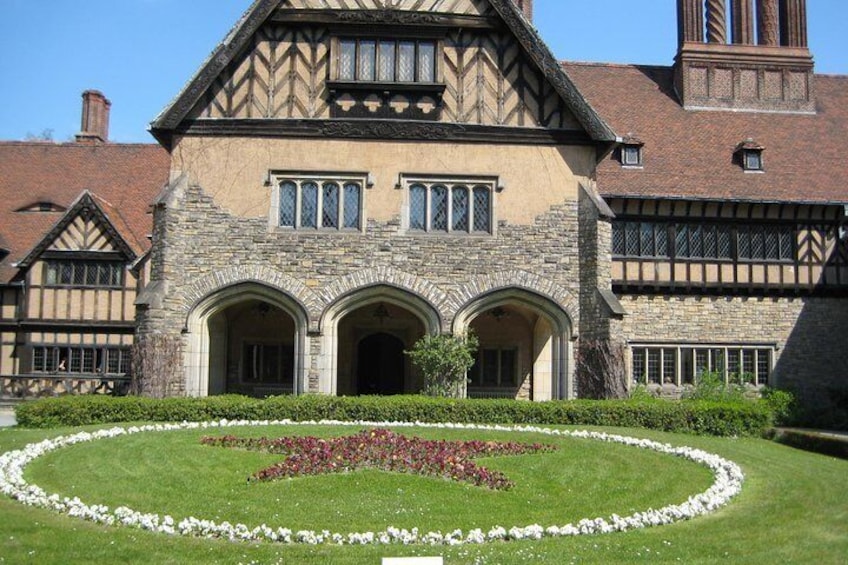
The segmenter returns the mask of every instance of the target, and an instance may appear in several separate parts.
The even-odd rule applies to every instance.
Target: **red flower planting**
[[[241,438],[229,435],[221,437],[205,437],[200,440],[205,445],[244,449],[286,455],[283,461],[254,473],[248,480],[266,480],[352,471],[360,469],[374,469],[450,479],[498,490],[506,490],[515,485],[503,473],[489,470],[474,463],[473,458],[528,454],[553,451],[557,448],[551,445],[471,440],[465,441],[429,440],[401,435],[386,429],[364,430],[354,435],[328,439],[311,437],[253,438]]]

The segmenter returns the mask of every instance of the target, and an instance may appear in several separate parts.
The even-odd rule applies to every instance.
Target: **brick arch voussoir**
[[[336,279],[321,289],[318,294],[325,305],[333,304],[342,297],[362,289],[380,285],[384,285],[396,288],[418,296],[427,302],[444,318],[445,309],[450,309],[448,294],[425,278],[389,267],[376,267],[358,271]]]
[[[549,300],[561,307],[575,326],[578,320],[578,302],[575,296],[567,289],[550,280],[530,272],[518,270],[509,270],[474,276],[471,281],[457,288],[450,302],[456,308],[449,313],[450,320],[454,318],[464,306],[481,297],[501,290],[516,289],[529,291]]]
[[[322,308],[322,302],[316,293],[302,282],[288,275],[279,272],[264,266],[254,265],[232,267],[214,272],[199,279],[188,286],[184,292],[184,301],[183,306],[185,315],[204,299],[219,290],[244,283],[258,283],[274,289],[291,297],[301,305],[308,317],[310,326],[317,324]]]

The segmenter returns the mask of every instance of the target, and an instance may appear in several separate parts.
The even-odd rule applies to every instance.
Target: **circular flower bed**
[[[110,428],[91,433],[85,432],[42,441],[0,455],[0,492],[25,504],[45,508],[107,525],[124,525],[167,534],[239,540],[313,544],[418,544],[441,545],[477,544],[498,541],[581,535],[629,530],[672,523],[709,513],[726,504],[740,491],[744,476],[738,465],[716,455],[688,447],[676,447],[654,441],[598,432],[561,430],[531,426],[513,426],[462,424],[431,424],[427,423],[311,421],[307,422],[279,421],[224,421],[217,422],[166,424]],[[642,511],[623,517],[616,515],[584,519],[564,525],[495,527],[486,532],[476,528],[465,532],[459,529],[450,532],[428,531],[424,528],[401,529],[389,527],[379,532],[339,532],[302,530],[296,531],[279,526],[234,524],[192,517],[177,519],[167,515],[144,513],[123,506],[114,509],[101,505],[87,504],[78,499],[47,493],[36,485],[29,484],[22,478],[25,466],[38,457],[57,449],[79,443],[137,433],[193,429],[207,429],[270,425],[318,425],[400,427],[528,432],[553,436],[579,438],[618,443],[685,458],[710,468],[714,475],[712,487],[680,504]]]

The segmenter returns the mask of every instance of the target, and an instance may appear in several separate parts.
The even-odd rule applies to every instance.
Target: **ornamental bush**
[[[762,401],[727,402],[702,400],[669,401],[649,400],[589,400],[526,402],[504,399],[466,399],[401,396],[382,397],[280,396],[258,399],[234,395],[194,398],[113,397],[93,395],[89,396],[68,396],[36,400],[16,406],[18,426],[37,428],[125,422],[168,422],[226,420],[289,420],[299,421],[329,419],[342,420],[481,423],[496,424],[592,425],[644,428],[673,432],[726,436],[764,436],[774,424],[774,413],[769,403]]]
[[[464,394],[466,382],[466,373],[474,365],[474,358],[478,345],[478,341],[475,335],[471,332],[466,336],[456,336],[447,334],[435,335],[426,335],[415,343],[411,351],[404,351],[410,358],[413,364],[419,368],[424,377],[424,386],[422,392],[425,396],[459,398]]]

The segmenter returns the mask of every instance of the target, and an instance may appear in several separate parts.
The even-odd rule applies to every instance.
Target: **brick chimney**
[[[81,128],[81,132],[76,135],[76,141],[82,143],[104,143],[108,141],[109,118],[111,103],[101,92],[95,90],[85,90],[82,95],[83,102],[82,107]]]
[[[524,14],[527,20],[531,22],[533,21],[533,0],[513,0],[517,6]]]
[[[717,109],[804,113],[815,112],[813,61],[807,43],[806,0],[677,0],[679,45],[675,67],[676,87],[685,109]]]

